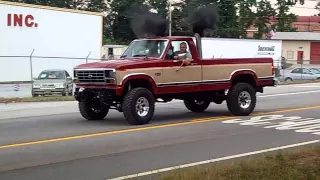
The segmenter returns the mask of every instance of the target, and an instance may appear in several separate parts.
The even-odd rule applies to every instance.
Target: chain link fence
[[[286,81],[307,81],[320,80],[320,60],[281,60],[281,62],[278,62],[281,66],[277,68],[276,66],[275,71],[275,79],[281,82]]]
[[[115,54],[112,56],[104,56],[101,58],[90,58],[90,53],[85,57],[61,57],[33,56],[33,53],[31,53],[30,56],[0,56],[0,64],[1,62],[0,70],[1,68],[0,75],[0,83],[25,82],[27,83],[32,81],[34,78],[38,77],[41,71],[49,69],[59,69],[66,70],[73,78],[73,68],[81,64],[96,62],[106,61],[110,59],[118,59],[122,55]]]

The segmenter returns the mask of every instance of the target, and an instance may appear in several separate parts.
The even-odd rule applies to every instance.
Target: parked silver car
[[[50,70],[46,70],[42,71],[38,77],[34,79],[32,86],[32,96],[34,97],[40,95],[47,95],[60,94],[64,96],[73,94],[73,80],[72,78],[66,70],[54,69],[48,69]]]
[[[284,81],[301,80],[313,80],[320,79],[320,74],[316,68],[295,68],[291,70],[288,70],[280,71],[281,77],[282,75],[281,79],[286,80]]]

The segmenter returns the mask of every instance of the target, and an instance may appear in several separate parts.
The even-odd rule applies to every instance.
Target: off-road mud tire
[[[204,111],[209,107],[210,103],[209,101],[202,101],[202,103],[201,104],[197,104],[195,100],[184,100],[184,103],[187,109],[193,112],[202,112]]]
[[[155,99],[153,95],[148,89],[139,87],[131,90],[126,94],[123,100],[122,107],[123,114],[127,122],[133,125],[141,125],[148,124],[152,119],[154,114],[155,108]],[[144,116],[140,116],[137,112],[136,110],[137,100],[142,97],[148,100],[149,105],[149,109],[146,115]]]
[[[129,91],[125,96],[123,100],[122,108],[124,116],[127,122],[133,125],[141,125],[148,124],[152,119],[154,114],[155,108],[155,99],[153,95],[148,89],[139,87],[140,88],[135,88]],[[137,100],[142,97],[145,98],[148,102],[149,106],[149,110],[145,116],[140,116],[137,112],[136,110]]]
[[[232,115],[239,116],[247,116],[251,114],[255,108],[256,104],[256,93],[255,89],[251,85],[247,83],[241,82],[242,83],[238,83],[232,86],[228,93],[227,100],[227,106],[229,111]],[[250,95],[251,101],[251,102],[247,108],[242,108],[238,102],[238,98],[241,92],[243,92],[243,91],[248,93]]]
[[[78,103],[80,114],[86,119],[91,121],[98,120],[103,120],[107,115],[109,111],[109,108],[105,107],[100,110],[99,112],[95,112],[92,108],[92,104],[90,100],[85,100],[87,101],[81,101]]]

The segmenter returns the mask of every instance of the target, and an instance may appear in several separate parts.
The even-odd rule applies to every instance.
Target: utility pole
[[[169,0],[169,14],[168,12],[169,19],[169,36],[171,36],[171,31],[172,21],[172,17],[171,14],[172,16],[171,7],[172,7],[171,4],[171,0]]]

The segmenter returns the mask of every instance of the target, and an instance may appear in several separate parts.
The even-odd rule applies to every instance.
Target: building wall
[[[310,41],[287,41],[283,40],[282,43],[282,56],[286,58],[289,64],[297,64],[298,55],[298,51],[303,51],[303,59],[306,60],[310,60]],[[304,64],[309,64],[309,61],[305,61]]]

